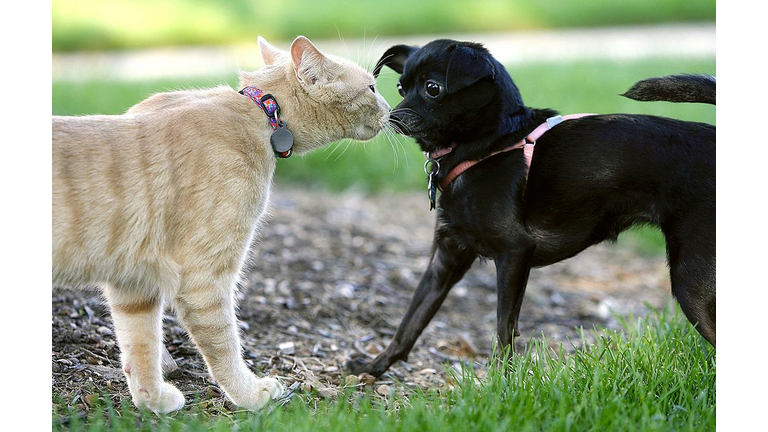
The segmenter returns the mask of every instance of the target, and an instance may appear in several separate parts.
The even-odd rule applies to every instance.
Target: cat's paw
[[[286,392],[285,388],[281,382],[276,378],[268,377],[259,379],[254,377],[254,380],[247,394],[241,396],[243,397],[230,397],[235,404],[241,407],[254,411],[262,409],[270,400],[279,398]]]
[[[136,395],[132,395],[133,401],[136,406],[140,408],[144,408],[152,411],[156,414],[164,414],[179,410],[183,407],[185,402],[183,394],[177,388],[170,384],[166,383],[162,383],[158,391],[151,392],[144,388],[139,388]]]

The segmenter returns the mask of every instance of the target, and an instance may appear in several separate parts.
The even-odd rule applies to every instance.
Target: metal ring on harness
[[[425,174],[430,175],[435,175],[439,172],[440,168],[440,165],[438,160],[430,158],[425,161],[424,168]],[[432,163],[431,167],[430,163]]]

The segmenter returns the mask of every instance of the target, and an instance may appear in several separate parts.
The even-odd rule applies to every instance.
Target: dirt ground
[[[257,372],[280,376],[296,397],[333,397],[339,386],[366,384],[346,375],[344,365],[352,355],[374,356],[386,346],[398,326],[428,260],[435,214],[428,211],[425,193],[396,194],[371,197],[351,191],[338,195],[278,187],[274,192],[270,219],[253,251],[253,260],[247,267],[239,295],[239,310],[246,362]],[[624,247],[604,243],[564,262],[532,271],[522,309],[516,347],[523,348],[530,338],[545,334],[550,347],[571,351],[580,344],[579,327],[589,330],[594,326],[614,328],[619,324],[611,314],[645,316],[649,307],[661,308],[671,301],[667,268],[663,257],[643,257]],[[115,405],[130,400],[108,311],[97,292],[52,290],[52,394],[54,403],[83,413],[102,394],[110,394]],[[371,387],[373,396],[382,385],[395,388],[438,387],[446,385],[445,363],[474,362],[475,370],[483,372],[494,336],[496,300],[494,263],[478,261],[453,291],[413,349],[408,362],[397,363]],[[187,406],[199,406],[212,412],[234,410],[207,373],[204,362],[170,310],[165,317],[165,345],[179,367],[166,377],[186,394]]]

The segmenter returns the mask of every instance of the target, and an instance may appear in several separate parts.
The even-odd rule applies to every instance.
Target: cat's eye
[[[405,96],[405,93],[401,83],[399,82],[397,84],[397,88],[398,92],[402,98],[403,97]]]
[[[431,80],[426,82],[425,87],[426,92],[429,96],[433,97],[437,97],[441,92],[442,88],[439,84]]]
[[[375,93],[376,92],[375,90],[375,86],[373,85],[369,85],[368,88],[369,88],[371,92]]]

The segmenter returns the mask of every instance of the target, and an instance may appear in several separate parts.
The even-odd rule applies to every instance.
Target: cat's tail
[[[646,79],[638,82],[622,95],[629,98],[640,101],[660,101],[705,103],[715,105],[716,97],[716,77],[707,75],[680,74]]]

